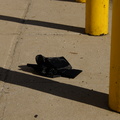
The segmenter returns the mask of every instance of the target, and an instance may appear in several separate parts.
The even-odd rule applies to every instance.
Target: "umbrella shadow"
[[[65,69],[61,70],[61,73],[63,74],[54,74],[53,72],[51,77],[46,71],[46,75],[41,74],[40,69],[37,67],[36,69],[37,64],[29,64],[35,66],[35,68],[29,67],[27,66],[29,65],[23,65],[19,66],[20,70],[27,72],[33,73],[34,74],[39,75],[50,78],[62,77],[69,78],[73,79],[77,76],[82,72],[82,70],[74,69],[69,69],[63,70]],[[30,69],[28,68],[32,68],[32,70]],[[44,72],[45,74],[45,71]]]

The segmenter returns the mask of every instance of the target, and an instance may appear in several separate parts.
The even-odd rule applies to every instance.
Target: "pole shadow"
[[[55,23],[48,22],[35,20],[28,20],[19,18],[13,17],[2,15],[0,15],[0,20],[10,21],[13,22],[17,22],[18,23],[32,25],[39,26],[51,28],[63,30],[74,32],[81,33],[81,34],[85,34],[85,28],[78,27],[67,25]]]
[[[27,74],[9,70],[1,68],[0,67],[0,71],[4,71],[4,75],[5,73],[7,74],[7,78],[5,78],[4,82],[16,85],[25,87],[39,91],[40,91],[53,95],[68,99],[75,101],[80,102],[97,107],[104,109],[109,110],[108,103],[108,94],[92,90],[85,88],[80,87],[55,81],[52,80],[47,78],[42,78],[40,75],[39,77],[37,76]],[[25,70],[30,72],[31,70],[27,68],[24,68],[24,72]]]

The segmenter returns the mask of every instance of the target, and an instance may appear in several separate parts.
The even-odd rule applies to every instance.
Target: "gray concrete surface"
[[[73,1],[61,0],[0,0],[0,27],[1,25],[0,34],[1,41],[0,48],[0,106],[0,120],[36,120],[34,119],[43,120],[111,120],[119,120],[120,118],[119,113],[114,112],[109,109],[108,104],[109,78],[109,65],[110,49],[111,27],[111,18],[112,8],[110,5],[109,28],[109,34],[105,36],[89,36],[84,33],[85,23],[85,4],[77,3]],[[63,56],[69,61],[73,68],[82,70],[84,71],[74,79],[70,79],[61,77],[52,79],[36,75],[32,72],[32,70],[26,67],[26,63],[35,63],[34,57],[39,54],[43,54],[44,56],[53,57]]]

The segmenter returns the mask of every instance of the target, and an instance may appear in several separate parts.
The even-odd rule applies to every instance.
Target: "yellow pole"
[[[120,112],[120,0],[113,0],[113,9],[112,24],[112,29],[111,44],[111,55],[110,70],[110,80],[109,95],[109,107],[113,110],[119,112]]]
[[[109,4],[109,0],[87,0],[86,3],[86,26],[85,30],[87,34],[94,35],[103,35],[108,34],[108,14]]]
[[[87,1],[85,0],[76,0],[77,2],[84,3]]]

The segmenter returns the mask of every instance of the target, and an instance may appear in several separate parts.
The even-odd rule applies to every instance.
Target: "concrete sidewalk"
[[[119,120],[120,116],[119,114],[110,110],[108,106],[109,77],[109,59],[110,55],[111,21],[111,13],[112,11],[110,6],[109,27],[109,34],[105,36],[89,36],[84,33],[85,23],[85,4],[64,0],[0,0],[0,23],[1,27],[0,32],[0,42],[1,40],[0,49],[0,94],[0,120],[36,120],[34,119],[43,120],[110,120]],[[63,56],[69,61],[73,68],[82,70],[84,71],[74,79],[70,79],[61,77],[51,79],[51,78],[44,77],[34,74],[32,70],[26,67],[26,63],[35,63],[35,56],[39,54],[50,57],[54,57]]]

